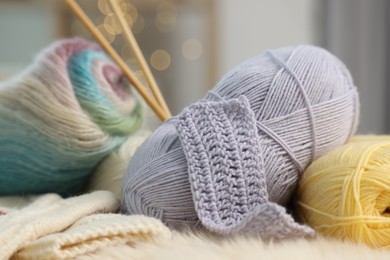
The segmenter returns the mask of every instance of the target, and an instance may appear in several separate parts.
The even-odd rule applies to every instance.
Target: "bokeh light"
[[[162,32],[168,32],[173,30],[176,24],[177,14],[177,9],[174,5],[170,3],[164,2],[165,3],[161,3],[157,8],[157,11],[156,15],[155,24],[158,30]]]
[[[135,35],[136,34],[143,32],[143,31],[145,27],[145,20],[143,16],[142,15],[138,15],[137,19],[134,23],[132,27],[132,31]]]
[[[105,24],[101,24],[97,26],[97,28],[103,35],[107,40],[110,43],[114,42],[115,38],[115,35],[112,34],[107,31],[106,28],[107,26]]]
[[[191,60],[195,60],[199,58],[202,55],[203,49],[202,45],[199,40],[195,39],[189,39],[185,41],[182,46],[182,50],[183,56],[187,59]]]
[[[150,59],[151,64],[154,69],[161,71],[165,70],[169,67],[171,62],[171,58],[168,52],[164,50],[157,50],[153,52]]]
[[[135,6],[125,1],[122,1],[120,4],[120,6],[123,12],[130,16],[133,23],[137,20],[138,16],[138,11]]]
[[[113,13],[107,15],[104,21],[105,26],[113,28],[112,29],[112,31],[108,29],[105,29],[111,34],[119,34],[123,31],[122,30],[118,21],[116,17]]]
[[[106,15],[108,15],[112,13],[111,9],[107,1],[108,0],[98,0],[98,8],[100,12]]]

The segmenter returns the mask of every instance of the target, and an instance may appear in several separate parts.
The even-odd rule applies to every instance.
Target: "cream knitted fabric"
[[[128,216],[116,214],[97,214],[89,216],[83,217],[68,229],[62,232],[50,234],[28,244],[14,255],[12,259],[68,259],[94,252],[105,247],[110,246],[129,244],[131,245],[139,241],[151,241],[155,239],[169,239],[171,236],[170,230],[157,219],[138,215]]]
[[[314,234],[313,230],[308,227],[297,224],[284,208],[268,201],[268,197],[261,144],[257,131],[255,116],[247,99],[242,96],[237,99],[217,102],[199,102],[185,109],[179,118],[177,126],[179,135],[187,161],[192,192],[198,217],[205,227],[215,232],[223,234],[237,233],[258,234],[267,239],[274,238],[297,237]]]
[[[20,210],[16,210],[0,216],[0,259],[6,259],[12,256],[18,250],[30,242],[43,236],[66,229],[82,217],[90,214],[97,213],[112,212],[118,210],[119,205],[112,193],[105,191],[98,191],[92,193],[66,199],[62,199],[59,195],[53,194],[48,194],[38,199],[33,203],[26,207]]]

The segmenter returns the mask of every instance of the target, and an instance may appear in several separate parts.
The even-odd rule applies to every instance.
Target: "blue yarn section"
[[[125,141],[125,137],[113,137],[107,145],[98,150],[85,151],[59,143],[55,140],[51,140],[36,129],[20,122],[15,118],[9,118],[8,115],[0,114],[1,118],[0,123],[0,131],[7,134],[0,134],[0,195],[39,193],[54,192],[65,196],[69,196],[80,191],[86,183],[88,177],[93,169],[102,159],[119,145]]]
[[[113,105],[108,99],[102,92],[101,89],[96,87],[97,84],[92,71],[92,64],[94,60],[109,60],[107,56],[103,53],[92,50],[83,50],[74,55],[69,61],[68,66],[68,70],[69,76],[74,87],[74,91],[81,104],[83,103],[98,104],[107,108],[108,109],[114,109]]]
[[[69,61],[68,66],[68,73],[74,89],[75,94],[82,108],[87,111],[92,120],[97,124],[105,131],[114,135],[127,135],[140,127],[142,122],[142,107],[140,102],[136,101],[136,107],[131,115],[125,115],[117,111],[112,103],[99,87],[95,87],[98,85],[95,78],[92,70],[94,61],[96,60],[109,61],[109,59],[104,53],[92,50],[83,50],[74,55]]]

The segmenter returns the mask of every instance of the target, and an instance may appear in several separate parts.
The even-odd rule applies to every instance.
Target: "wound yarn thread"
[[[240,65],[225,75],[201,102],[221,102],[243,96],[248,100],[250,108],[253,111],[260,145],[267,192],[269,201],[281,205],[286,205],[290,198],[304,169],[316,158],[345,143],[354,132],[358,121],[359,110],[358,95],[348,70],[343,63],[330,53],[320,48],[306,45],[273,50]],[[151,137],[139,148],[130,163],[128,171],[123,181],[122,211],[128,214],[144,214],[162,219],[169,226],[175,227],[204,225],[195,206],[198,202],[194,183],[189,177],[189,164],[178,133],[179,116],[167,121],[153,133]],[[218,201],[218,192],[206,194],[204,198]],[[219,207],[219,214],[230,214],[233,209],[226,207]],[[248,182],[247,175],[239,179],[236,175],[238,181]],[[210,184],[205,183],[199,188],[206,190]],[[219,136],[210,135],[210,139],[221,140]],[[254,199],[243,191],[245,199]],[[201,140],[193,139],[195,146]],[[210,159],[204,159],[203,163],[208,164]],[[248,215],[242,214],[243,220]],[[193,171],[201,172],[201,168]]]
[[[388,248],[390,243],[390,214],[388,210],[390,206],[390,136],[355,136],[351,142],[330,152],[317,160],[307,168],[303,175],[299,185],[297,200],[297,214],[301,220],[313,227],[318,233],[344,240],[349,240],[366,244],[374,248]]]
[[[39,54],[34,63],[19,75],[9,81],[0,84],[0,195],[55,192],[66,196],[81,191],[92,171],[101,160],[118,146],[127,140],[127,136],[138,129],[142,120],[141,105],[131,92],[119,69],[95,44],[77,38],[58,41]]]

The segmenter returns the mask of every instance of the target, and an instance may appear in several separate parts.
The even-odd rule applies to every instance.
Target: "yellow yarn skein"
[[[374,248],[390,247],[390,136],[374,137],[357,136],[349,143],[323,156],[310,165],[304,173],[300,182],[298,190],[297,211],[298,217],[321,234],[366,244]]]
[[[390,135],[356,135],[352,137],[351,137],[348,143],[369,142],[377,142],[390,141]]]

